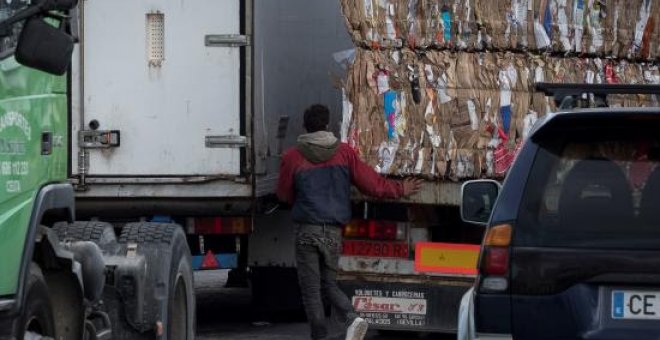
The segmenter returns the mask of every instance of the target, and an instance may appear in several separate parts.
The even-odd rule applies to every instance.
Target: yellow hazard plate
[[[416,244],[415,259],[415,272],[455,274],[477,274],[477,265],[480,249],[479,245],[440,243],[421,242]]]

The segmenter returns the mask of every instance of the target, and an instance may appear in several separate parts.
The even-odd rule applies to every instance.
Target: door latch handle
[[[52,153],[53,143],[52,132],[42,132],[41,139],[41,155],[51,155]]]

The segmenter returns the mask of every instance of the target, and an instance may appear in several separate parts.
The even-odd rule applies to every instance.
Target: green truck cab
[[[70,100],[68,71],[75,39],[67,33],[68,11],[76,6],[77,0],[44,0],[40,1],[8,0],[0,2],[0,339],[23,339],[29,335],[58,339],[192,339],[194,335],[195,308],[189,250],[181,227],[173,224],[131,223],[118,227],[108,223],[75,221],[75,197],[73,187],[67,180],[70,143],[68,139]]]

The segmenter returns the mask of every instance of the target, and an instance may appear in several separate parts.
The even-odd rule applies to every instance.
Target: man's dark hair
[[[304,113],[304,127],[307,131],[309,133],[326,130],[329,123],[330,114],[329,110],[325,105],[315,104],[306,109]]]

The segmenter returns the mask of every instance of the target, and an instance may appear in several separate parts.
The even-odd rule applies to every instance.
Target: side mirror
[[[19,38],[15,53],[16,60],[23,65],[49,73],[56,75],[63,75],[67,70],[71,61],[74,45],[74,39],[69,35],[63,31],[45,22],[42,18],[34,17],[26,21]]]
[[[461,217],[464,222],[480,225],[486,225],[488,222],[501,187],[499,183],[493,180],[476,180],[465,182],[462,187],[461,207],[460,208]]]

